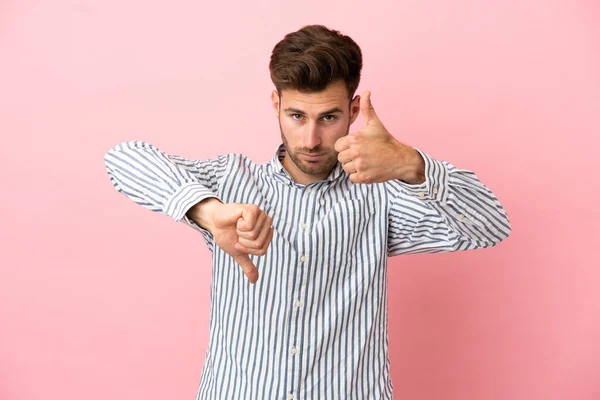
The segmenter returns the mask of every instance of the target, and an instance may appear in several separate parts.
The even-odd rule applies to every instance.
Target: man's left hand
[[[338,139],[335,145],[335,149],[338,153],[338,159],[346,172],[350,174],[350,180],[356,183],[378,183],[394,179],[398,179],[411,184],[419,184],[425,181],[424,171],[425,167],[424,161],[418,151],[411,147],[403,144],[396,140],[386,129],[376,114],[370,99],[371,92],[367,91],[360,97],[360,110],[366,122],[365,128]]]

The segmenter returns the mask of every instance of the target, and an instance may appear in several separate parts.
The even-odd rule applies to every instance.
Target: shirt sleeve
[[[494,246],[509,236],[511,229],[509,220],[502,206],[495,195],[483,184],[472,171],[457,168],[448,162],[437,160],[417,149],[425,161],[425,182],[417,185],[408,184],[399,180],[386,181],[389,202],[388,227],[388,255],[393,256],[402,254],[433,253],[484,248]]]
[[[197,160],[189,160],[179,156],[166,154],[151,144],[141,141],[128,141],[115,146],[108,151],[104,157],[106,170],[115,189],[139,205],[156,212],[168,215],[175,221],[184,223],[202,234],[211,252],[214,239],[211,234],[188,218],[185,214],[192,206],[209,197],[219,198],[219,187],[228,165],[229,155],[220,156],[215,159]]]

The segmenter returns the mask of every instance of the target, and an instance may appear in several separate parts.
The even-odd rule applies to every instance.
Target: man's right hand
[[[260,256],[264,255],[273,237],[272,221],[270,217],[256,205],[235,203],[222,204],[217,198],[209,198],[199,203],[190,209],[187,214],[192,220],[212,234],[217,245],[234,259],[242,268],[251,283],[255,283],[258,279],[258,270],[250,259],[249,254]]]

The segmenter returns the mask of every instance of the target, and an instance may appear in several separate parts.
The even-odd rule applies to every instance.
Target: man
[[[200,232],[212,253],[210,338],[197,399],[392,399],[392,384],[389,372],[387,325],[387,257],[403,254],[442,252],[492,247],[510,235],[510,222],[495,195],[479,181],[474,173],[433,158],[396,140],[385,128],[371,104],[369,91],[355,97],[362,66],[361,50],[351,38],[317,24],[289,34],[274,47],[269,67],[275,88],[271,95],[274,112],[279,120],[282,142],[272,160],[259,166],[241,154],[227,154],[212,160],[192,161],[163,153],[151,144],[134,141],[117,145],[105,155],[106,169],[116,189],[144,207],[168,215]],[[359,113],[363,113],[367,127],[349,135],[349,130]]]

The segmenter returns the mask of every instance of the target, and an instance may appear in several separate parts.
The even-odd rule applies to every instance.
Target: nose
[[[303,147],[310,149],[314,148],[321,144],[321,135],[316,121],[312,121],[305,125],[306,130],[303,136],[304,140]]]

